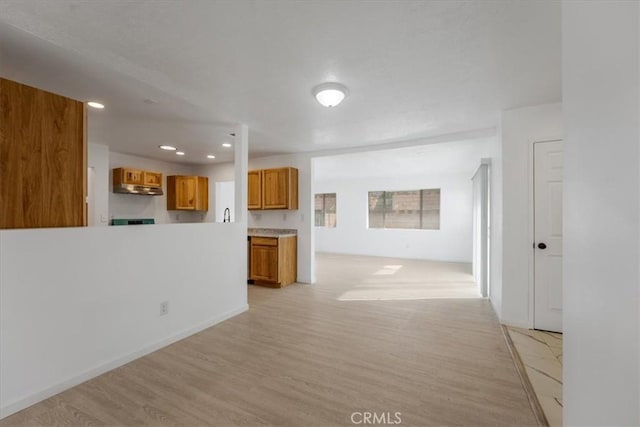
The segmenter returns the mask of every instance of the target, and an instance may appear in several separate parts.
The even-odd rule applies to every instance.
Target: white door
[[[473,273],[476,283],[479,287],[480,294],[484,297],[488,297],[489,270],[488,266],[489,258],[489,250],[488,229],[489,213],[488,164],[484,163],[478,169],[472,178],[473,186]]]
[[[534,328],[551,331],[562,332],[562,281],[563,271],[562,267],[563,239],[562,209],[563,189],[563,154],[562,141],[534,143],[534,285]]]

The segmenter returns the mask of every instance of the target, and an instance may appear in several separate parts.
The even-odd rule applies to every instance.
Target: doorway
[[[533,324],[535,329],[558,332],[562,332],[563,225],[562,205],[563,195],[563,153],[562,140],[539,142],[533,144],[534,174],[533,180],[534,226],[533,236],[534,266],[533,272],[534,292],[534,315]]]
[[[489,160],[484,160],[472,178],[473,186],[473,259],[472,265],[474,278],[479,288],[482,297],[488,297],[489,293],[489,256],[490,252],[489,233]]]

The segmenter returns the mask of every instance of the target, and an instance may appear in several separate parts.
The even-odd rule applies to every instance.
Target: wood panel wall
[[[0,228],[70,227],[86,225],[87,161],[86,134],[86,111],[84,103],[5,79],[0,78]]]

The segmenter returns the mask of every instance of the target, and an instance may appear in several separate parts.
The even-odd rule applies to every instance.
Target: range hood
[[[164,195],[161,187],[127,184],[114,184],[113,189],[113,193],[127,194],[148,195],[153,196]]]

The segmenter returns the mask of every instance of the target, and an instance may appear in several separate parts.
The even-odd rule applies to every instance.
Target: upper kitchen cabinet
[[[153,187],[162,187],[162,173],[135,169],[131,168],[117,168],[113,170],[113,182],[114,186],[119,184],[138,185]]]
[[[290,167],[267,169],[249,172],[248,205],[248,209],[298,209],[298,169]]]
[[[248,209],[262,209],[262,170],[256,170],[254,171],[248,171]]]
[[[112,178],[112,187],[114,193],[153,196],[158,196],[163,194],[162,187],[162,173],[142,170],[134,168],[117,168],[113,169]]]
[[[87,162],[86,129],[86,112],[84,103],[12,81],[0,78],[0,229],[86,226]]]
[[[156,172],[147,171],[143,171],[143,185],[151,187],[162,187],[162,173]]]
[[[167,176],[167,210],[179,210],[208,211],[208,178],[197,176]]]
[[[113,170],[113,175],[114,185],[118,180],[118,183],[128,184],[135,185],[143,185],[144,180],[143,177],[144,171],[135,169],[127,168],[118,168]]]
[[[289,167],[284,168],[268,169],[262,170],[262,183],[263,181],[262,191],[263,195],[262,200],[263,209],[298,209],[298,169]]]

